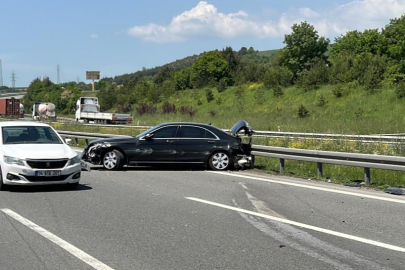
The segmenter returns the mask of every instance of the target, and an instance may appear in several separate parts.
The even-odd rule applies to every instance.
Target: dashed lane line
[[[105,264],[88,254],[69,243],[36,224],[13,211],[9,209],[0,209],[4,213],[42,236],[60,247],[79,259],[92,267],[97,270],[114,270],[114,269]]]

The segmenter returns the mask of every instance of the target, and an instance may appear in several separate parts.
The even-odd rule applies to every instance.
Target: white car
[[[13,185],[29,186],[34,185],[47,185],[64,184],[73,189],[78,186],[81,176],[81,160],[77,154],[68,145],[52,127],[46,124],[33,122],[13,121],[0,122],[1,133],[0,146],[0,190],[3,190],[6,186]]]

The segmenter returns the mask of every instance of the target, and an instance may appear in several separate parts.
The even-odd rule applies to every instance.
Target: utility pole
[[[2,63],[0,58],[0,87],[3,86],[3,82],[2,71]]]
[[[12,84],[12,92],[16,91],[15,90],[15,86],[16,78],[17,78],[15,72],[13,71],[11,76]]]
[[[77,84],[81,83],[80,82],[80,78],[78,76],[77,78]]]
[[[60,67],[58,63],[57,68],[57,84],[60,84]]]

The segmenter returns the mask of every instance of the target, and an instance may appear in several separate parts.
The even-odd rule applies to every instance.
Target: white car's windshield
[[[2,127],[2,134],[3,144],[62,144],[62,142],[55,132],[54,132],[52,128],[45,126],[12,126],[8,127]]]

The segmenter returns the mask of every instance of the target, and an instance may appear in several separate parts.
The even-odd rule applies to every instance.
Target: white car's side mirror
[[[69,145],[70,145],[72,140],[70,138],[66,138],[65,141],[66,144]]]

